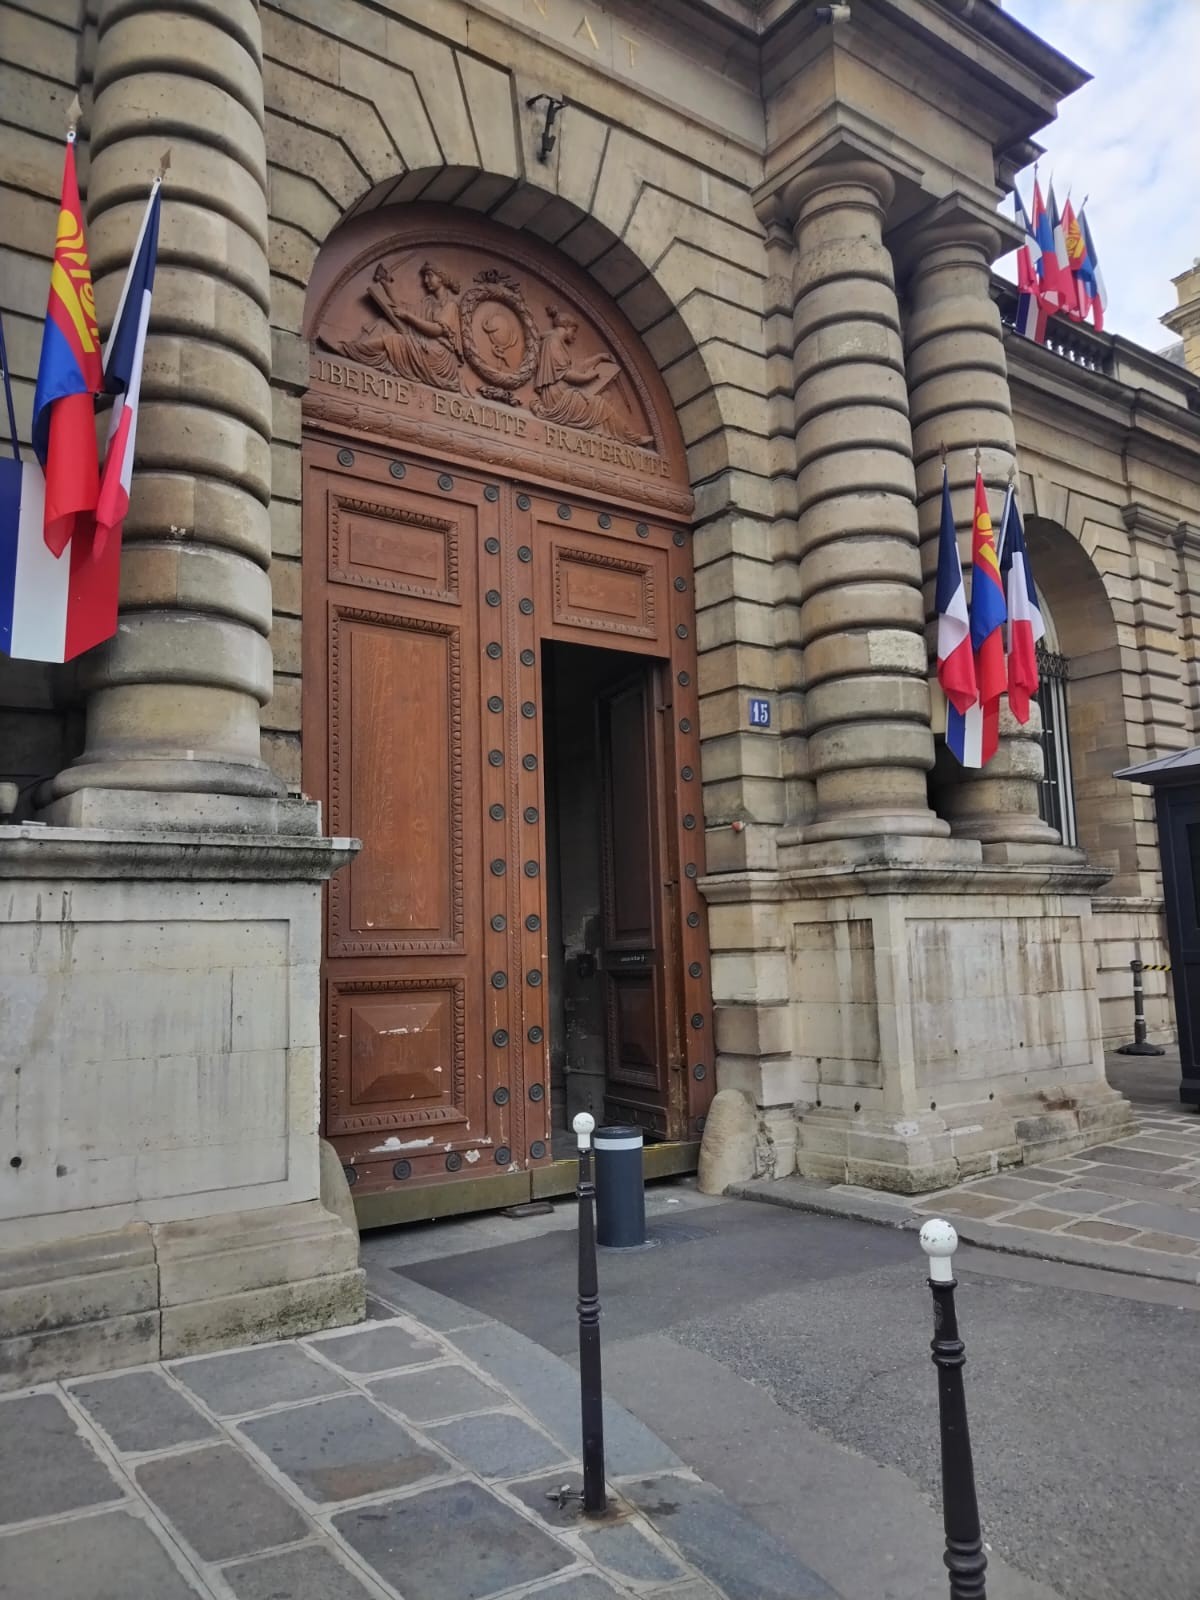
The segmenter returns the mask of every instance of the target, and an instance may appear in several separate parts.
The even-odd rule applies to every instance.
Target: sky
[[[1175,338],[1156,319],[1178,303],[1172,280],[1200,255],[1200,136],[1196,114],[1196,82],[1200,69],[1200,0],[1004,0],[1005,10],[1091,74],[1093,80],[1062,104],[1057,119],[1035,137],[1045,149],[1038,175],[1044,192],[1052,175],[1060,209],[1069,187],[1074,205],[1088,195],[1087,217],[1109,296],[1104,328],[1158,351]],[[1027,208],[1031,209],[1032,167],[1019,176],[1018,185]],[[1015,258],[1009,256],[997,270],[1015,280]]]

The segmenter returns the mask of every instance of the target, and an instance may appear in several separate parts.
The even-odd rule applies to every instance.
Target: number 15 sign
[[[750,698],[749,703],[749,722],[752,727],[768,728],[771,724],[771,708],[769,699]]]

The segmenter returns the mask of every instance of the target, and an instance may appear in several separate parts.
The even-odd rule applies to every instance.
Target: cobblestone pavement
[[[13,1600],[444,1600],[537,1596],[541,1600],[608,1600],[629,1595],[673,1600],[838,1600],[833,1590],[682,1463],[656,1436],[618,1406],[605,1409],[612,1512],[598,1523],[549,1497],[564,1484],[578,1489],[578,1379],[564,1363],[516,1333],[430,1291],[418,1289],[423,1319],[376,1304],[377,1318],[355,1329],[33,1388],[0,1400],[0,1598]]]
[[[1180,1108],[1177,1094],[1179,1073],[1178,1052],[1172,1048],[1162,1061],[1132,1063],[1114,1055],[1109,1058],[1109,1076],[1135,1104],[1135,1132],[1128,1137],[1081,1151],[1079,1155],[1014,1168],[918,1197],[892,1196],[850,1185],[822,1184],[794,1178],[773,1186],[759,1181],[734,1187],[737,1194],[803,1209],[915,1227],[931,1215],[947,1216],[966,1242],[1060,1261],[1188,1283],[1200,1283],[1200,1115]]]
[[[1193,1114],[1160,1110],[1138,1110],[1135,1135],[1108,1145],[1091,1147],[1080,1155],[1005,1172],[920,1198],[913,1208],[920,1215],[945,1214],[953,1221],[985,1221],[997,1230],[999,1244],[1005,1242],[1001,1230],[1035,1232],[1050,1239],[1080,1240],[1121,1247],[1111,1264],[1160,1276],[1167,1256],[1182,1275],[1195,1281],[1200,1275],[1200,1162],[1200,1119]]]

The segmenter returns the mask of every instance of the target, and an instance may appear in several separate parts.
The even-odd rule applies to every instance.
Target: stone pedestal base
[[[358,1233],[316,1201],[152,1226],[141,1221],[109,1233],[53,1240],[0,1252],[0,1392],[39,1382],[284,1337],[361,1320],[364,1310],[364,1275],[358,1264]]]
[[[0,826],[0,872],[6,912],[0,927],[0,989],[7,1007],[0,1057],[0,1384],[12,1387],[50,1377],[293,1333],[354,1319],[363,1312],[356,1232],[322,1188],[318,1138],[320,883],[353,853],[355,843],[321,838],[294,815],[291,831],[208,833]]]
[[[1131,1107],[1105,1083],[1091,900],[1104,877],[1065,851],[1056,861],[989,863],[976,842],[880,838],[790,848],[785,872],[709,878],[704,887],[710,903],[719,1089],[740,1089],[757,1108],[757,1137],[751,1176],[800,1174],[911,1193],[952,1184],[967,1176],[1079,1149],[1119,1136],[1131,1127]]]
[[[1051,1091],[999,1101],[987,1097],[940,1112],[897,1118],[814,1105],[801,1111],[797,1119],[796,1169],[804,1176],[911,1194],[951,1186],[968,1178],[1079,1151],[1088,1146],[1127,1136],[1134,1128],[1130,1104],[1109,1086],[1087,1082],[1062,1085]]]

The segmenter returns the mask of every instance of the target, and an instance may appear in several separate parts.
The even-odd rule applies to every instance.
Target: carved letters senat
[[[468,1119],[466,1099],[466,1026],[465,983],[458,977],[411,979],[398,977],[378,980],[350,980],[330,984],[328,1002],[329,1049],[326,1074],[328,1131],[332,1134],[410,1126],[465,1123]],[[350,1112],[345,1108],[352,1103],[353,1089],[345,1057],[349,1036],[348,1020],[355,996],[403,996],[422,993],[446,995],[450,1001],[452,1033],[449,1067],[449,1104],[397,1112],[394,1107],[380,1112]]]
[[[447,642],[447,694],[449,710],[449,832],[451,847],[451,937],[447,939],[418,939],[366,935],[347,926],[347,912],[353,866],[329,880],[329,952],[330,956],[432,954],[460,953],[464,948],[464,830],[462,684],[460,630],[452,624],[352,607],[334,606],[331,612],[329,642],[329,827],[334,836],[348,831],[343,792],[347,723],[342,655],[342,624],[356,622],[444,637]]]

